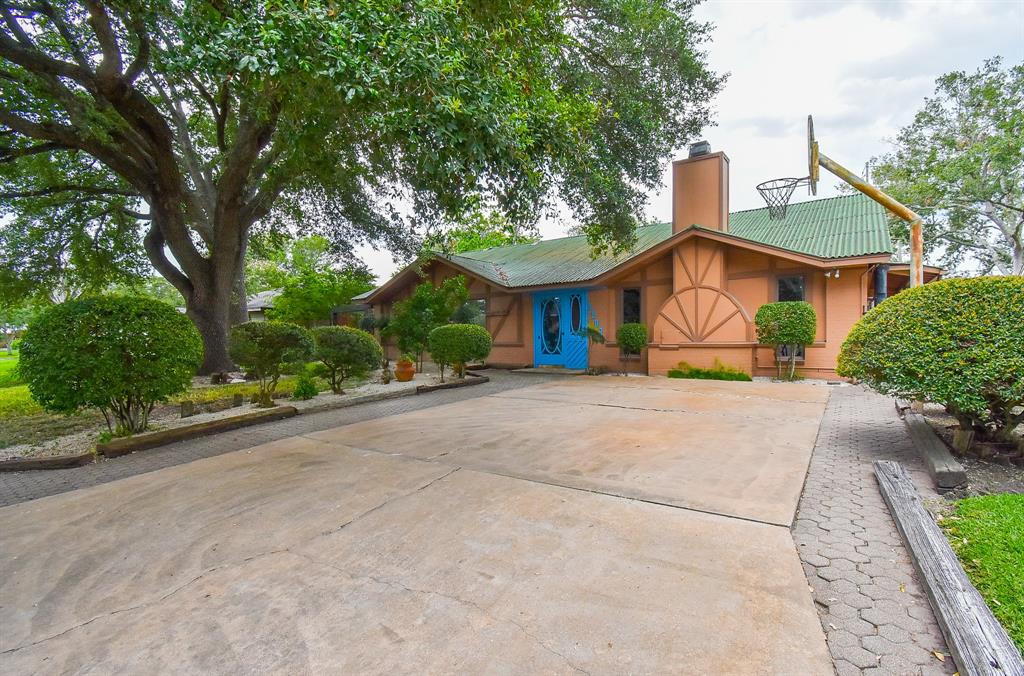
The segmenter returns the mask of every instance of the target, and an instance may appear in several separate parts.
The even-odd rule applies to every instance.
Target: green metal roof
[[[893,252],[884,207],[864,195],[856,194],[791,204],[784,219],[770,220],[767,207],[730,213],[728,236],[821,258],[834,259]],[[601,256],[594,258],[585,236],[566,237],[533,243],[476,250],[453,255],[434,254],[499,285],[510,288],[587,282],[672,236],[671,223],[658,223],[637,228],[637,242],[631,251],[615,256]],[[360,300],[373,294],[369,292],[353,299]]]

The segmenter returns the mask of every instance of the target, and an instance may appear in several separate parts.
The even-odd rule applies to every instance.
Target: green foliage
[[[1007,439],[1024,415],[1013,410],[1024,403],[1024,277],[985,277],[943,280],[900,292],[869,311],[853,328],[842,347],[838,361],[838,374],[860,380],[881,392],[908,399],[942,403],[959,420],[962,430],[976,430],[982,437]]]
[[[313,356],[323,364],[332,390],[335,394],[343,394],[341,382],[355,376],[361,376],[380,366],[383,355],[382,348],[373,335],[355,328],[339,326],[313,328],[315,347]]]
[[[17,358],[0,360],[0,389],[25,384],[21,377]]]
[[[319,392],[314,379],[307,369],[302,369],[296,379],[295,386],[291,397],[296,400],[308,400],[316,396]]]
[[[993,58],[973,73],[954,71],[937,79],[934,97],[927,98],[911,124],[899,131],[893,152],[873,160],[872,179],[885,190],[924,217],[925,250],[941,257],[941,264],[949,270],[968,263],[971,270],[980,267],[981,273],[1024,274],[1024,105],[1024,63],[1003,69],[1000,58]],[[892,233],[896,241],[908,246],[910,229],[904,221],[892,220]]]
[[[16,416],[27,416],[42,413],[44,409],[33,397],[28,385],[16,385],[0,389],[0,420],[4,420],[6,425],[8,418]]]
[[[616,332],[616,341],[624,354],[640,354],[643,349],[647,346],[648,340],[647,328],[644,324],[636,323],[627,323],[619,326]]]
[[[482,301],[471,300],[459,306],[451,316],[452,323],[467,324],[476,324],[481,326],[485,326],[485,315],[481,305]]]
[[[538,238],[530,234],[522,234],[517,227],[500,213],[486,212],[477,208],[467,216],[462,224],[451,228],[428,235],[424,241],[423,247],[424,251],[434,251],[447,254],[457,254],[469,251],[495,247],[536,242]]]
[[[586,326],[580,329],[577,333],[580,337],[587,339],[592,344],[603,344],[606,342],[606,338],[600,328],[594,322],[589,322]]]
[[[761,344],[787,347],[789,359],[788,379],[792,380],[796,378],[795,369],[798,346],[807,346],[814,342],[817,322],[815,310],[810,303],[803,301],[783,301],[761,305],[755,316],[755,322],[758,339]]]
[[[358,328],[368,333],[371,333],[378,328],[378,321],[372,312],[365,312],[360,315],[358,322]]]
[[[387,335],[396,337],[399,350],[403,353],[409,353],[417,356],[422,371],[422,354],[428,348],[430,332],[438,326],[447,323],[457,308],[467,302],[468,296],[465,280],[462,276],[457,276],[444,281],[440,286],[435,288],[430,282],[424,282],[416,286],[410,298],[395,303],[388,325],[385,330]]]
[[[6,301],[0,294],[0,347],[9,355],[20,348],[20,338],[27,326],[40,310],[38,305],[23,301]]]
[[[313,341],[309,331],[294,324],[278,321],[244,322],[232,328],[229,343],[229,354],[238,364],[256,376],[260,386],[256,401],[262,406],[273,406],[272,396],[286,364],[306,363],[313,352]]]
[[[956,503],[955,514],[940,522],[971,581],[985,599],[993,613],[997,617],[1019,649],[1024,650],[1024,546],[1024,494],[999,494],[967,498]]]
[[[714,380],[733,381],[752,381],[750,375],[740,369],[722,364],[717,358],[713,369],[695,367],[684,361],[679,363],[676,369],[671,369],[666,373],[669,378]]]
[[[352,297],[373,288],[373,274],[364,268],[353,268],[342,272],[330,270],[321,272],[309,271],[287,279],[284,284],[282,292],[274,299],[274,306],[268,310],[268,317],[275,320],[285,321],[308,327],[317,322],[329,322],[334,308],[351,302]]]
[[[66,302],[47,309],[28,326],[20,354],[20,370],[34,397],[47,411],[73,413],[87,406],[102,410],[112,432],[111,416],[117,421],[116,430],[136,433],[145,429],[154,403],[187,389],[203,354],[199,334],[186,317],[167,304],[143,297],[99,296]]]
[[[83,279],[129,274],[143,263],[142,236],[150,234],[146,255],[195,308],[208,348],[217,351],[228,329],[226,311],[250,229],[319,231],[345,248],[366,238],[410,254],[409,222],[381,197],[398,191],[410,195],[417,223],[440,224],[478,208],[482,202],[520,226],[529,224],[559,199],[570,205],[595,246],[626,248],[649,191],[660,186],[664,162],[710,121],[709,102],[724,82],[707,69],[705,50],[711,27],[693,20],[693,3],[674,0],[593,0],[582,6],[553,2],[465,3],[437,0],[410,3],[319,0],[208,2],[198,0],[131,2],[69,0],[44,4],[47,11],[12,11],[7,32],[27,37],[3,56],[0,98],[13,103],[5,124],[0,186],[17,226],[20,252],[3,260],[13,280],[50,259],[47,271],[81,270]],[[222,364],[221,355],[206,355],[206,365]]]
[[[429,345],[431,358],[440,368],[442,382],[445,366],[452,365],[459,377],[464,377],[466,363],[483,360],[489,355],[492,347],[492,339],[486,329],[476,324],[446,324],[433,329],[429,336]]]

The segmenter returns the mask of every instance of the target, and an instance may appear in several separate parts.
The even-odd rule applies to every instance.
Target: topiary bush
[[[814,342],[816,331],[816,314],[812,304],[802,301],[781,301],[762,305],[754,316],[758,339],[761,344],[771,345],[777,347],[786,346],[789,356],[788,380],[794,379],[797,351],[797,347],[810,345]],[[779,375],[781,379],[781,362],[779,362]]]
[[[312,331],[315,345],[313,357],[322,363],[332,390],[335,394],[343,394],[342,383],[347,378],[363,375],[380,366],[383,355],[382,348],[374,336],[363,330],[343,326],[319,327]]]
[[[203,355],[202,340],[192,322],[171,305],[146,297],[110,295],[73,300],[45,309],[29,326],[21,345],[19,369],[34,399],[49,412],[73,413],[83,408],[98,408],[104,415],[109,432],[117,435],[144,431],[155,403],[187,389]]]
[[[707,368],[695,367],[684,361],[680,362],[675,369],[670,369],[667,373],[668,378],[698,379],[732,381],[752,381],[751,376],[742,370],[722,364],[717,358],[713,368]]]
[[[1011,441],[1011,434],[1024,416],[1017,408],[1024,404],[1024,277],[1010,276],[943,280],[900,292],[869,311],[856,323],[839,352],[838,374],[860,380],[882,393],[913,400],[941,403],[958,419],[961,428],[988,439]]]
[[[626,323],[619,326],[616,332],[616,341],[619,347],[623,357],[623,373],[625,373],[625,359],[630,355],[640,355],[644,347],[646,347],[648,340],[647,328],[644,324],[636,323]]]
[[[492,339],[486,329],[476,324],[448,324],[433,329],[429,336],[429,346],[431,357],[440,368],[442,383],[445,366],[452,365],[459,377],[465,377],[465,363],[486,359],[492,348]]]
[[[273,394],[285,365],[307,362],[313,351],[313,340],[308,330],[294,324],[278,321],[251,321],[232,327],[229,339],[229,354],[234,361],[255,376],[260,386],[254,402],[265,407],[273,406]]]
[[[315,381],[308,369],[303,368],[296,379],[295,386],[291,396],[295,400],[306,401],[316,396],[319,392]]]

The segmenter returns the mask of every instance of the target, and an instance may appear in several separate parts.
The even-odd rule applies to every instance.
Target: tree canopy
[[[522,231],[501,214],[476,210],[463,223],[447,229],[431,233],[424,239],[423,250],[450,254],[456,254],[468,251],[501,246],[529,243],[537,241],[534,230]]]
[[[340,272],[332,270],[303,272],[286,280],[281,293],[274,298],[273,306],[268,312],[268,317],[275,320],[291,322],[308,327],[329,321],[335,307],[350,303],[353,297],[373,288],[373,275],[365,268],[351,268]]]
[[[206,372],[228,368],[227,330],[245,291],[241,274],[251,230],[318,226],[325,235],[348,245],[370,240],[406,252],[418,245],[398,207],[409,204],[418,223],[456,219],[482,200],[517,224],[530,224],[558,199],[569,205],[596,247],[628,245],[647,190],[659,185],[663,162],[709,122],[709,101],[722,85],[700,50],[711,29],[692,20],[692,0],[543,0],[532,3],[436,0],[278,0],[150,0],[128,3],[106,0],[0,2],[0,8],[0,188],[15,236],[29,242],[27,254],[4,261],[22,270],[47,254],[46,242],[95,242],[89,256],[117,260],[109,269],[129,268],[143,249],[150,264],[182,293],[187,313],[203,334]],[[65,245],[68,261],[88,247]]]
[[[1024,63],[1003,69],[1000,58],[993,58],[972,74],[956,70],[937,79],[935,95],[927,99],[912,123],[899,132],[893,152],[872,160],[874,180],[885,190],[917,211],[924,219],[925,247],[949,269],[964,268],[981,273],[1024,274],[1024,83]],[[897,242],[907,243],[909,236],[907,223],[893,221],[893,235]]]

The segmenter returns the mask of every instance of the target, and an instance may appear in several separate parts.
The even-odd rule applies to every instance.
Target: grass
[[[955,503],[955,514],[941,521],[944,529],[967,574],[1018,647],[1024,652],[1024,494],[1007,493],[967,498]]]
[[[17,367],[18,365],[18,359],[17,355],[9,357],[5,355],[0,360],[0,389],[6,388],[22,384],[23,382],[20,378]]]

